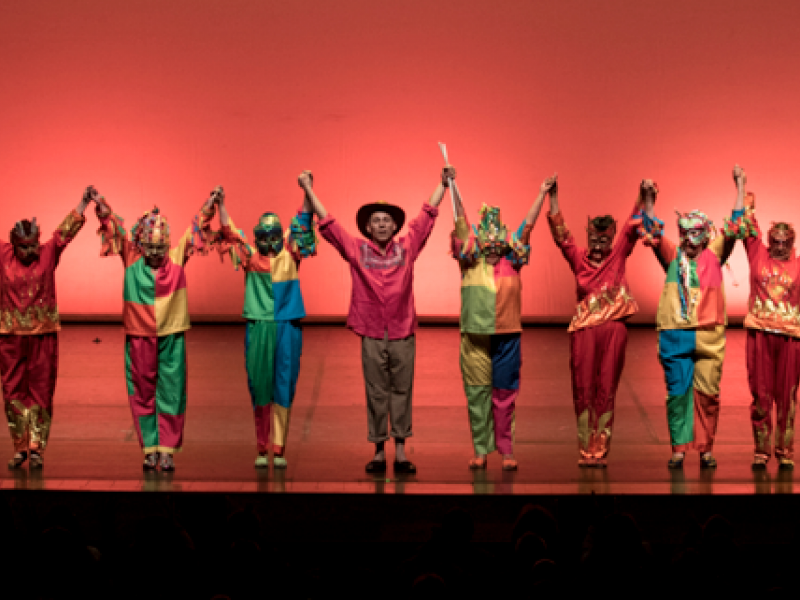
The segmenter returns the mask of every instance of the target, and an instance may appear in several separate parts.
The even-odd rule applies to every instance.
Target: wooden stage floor
[[[672,473],[665,466],[670,453],[664,402],[665,392],[662,372],[656,356],[656,333],[650,328],[630,328],[626,367],[619,390],[612,450],[607,470],[584,470],[577,468],[576,425],[571,401],[567,333],[563,327],[533,327],[524,331],[522,384],[516,419],[516,452],[520,465],[518,473],[501,472],[499,455],[492,455],[488,471],[476,474],[466,469],[471,445],[458,362],[459,329],[452,327],[423,327],[418,332],[413,435],[408,444],[410,457],[419,467],[417,476],[373,478],[363,472],[373,448],[366,440],[366,421],[359,338],[340,326],[306,326],[301,372],[288,443],[286,472],[254,470],[255,436],[243,362],[243,325],[197,325],[188,333],[189,393],[184,451],[176,456],[177,471],[171,475],[144,474],[126,397],[123,364],[123,334],[117,325],[65,325],[60,337],[60,370],[51,438],[43,472],[0,472],[0,489],[143,491],[437,494],[752,494],[791,493],[797,490],[791,473],[779,473],[774,460],[766,473],[751,473],[752,440],[748,414],[749,399],[744,358],[744,331],[730,329],[722,389],[722,406],[715,454],[720,462],[717,471],[700,471],[696,455],[689,456],[684,472]]]

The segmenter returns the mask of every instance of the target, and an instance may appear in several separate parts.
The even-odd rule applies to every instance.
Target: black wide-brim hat
[[[387,212],[393,219],[397,226],[396,234],[402,229],[405,221],[405,212],[400,207],[383,202],[375,202],[363,206],[358,210],[356,218],[358,228],[364,237],[370,237],[366,227],[373,213],[378,212]]]

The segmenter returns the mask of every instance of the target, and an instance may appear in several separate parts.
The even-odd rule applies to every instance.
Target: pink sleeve
[[[357,248],[357,240],[346,231],[338,222],[334,217],[328,214],[328,216],[318,222],[319,231],[322,237],[327,241],[339,252],[343,259],[350,263],[354,262],[357,257],[356,246]]]
[[[621,245],[625,256],[629,256],[635,247],[637,242],[640,238],[639,233],[639,228],[641,224],[641,219],[636,218],[640,211],[640,207],[638,201],[634,206],[631,214],[626,221],[617,244]]]
[[[676,259],[677,251],[677,247],[672,241],[665,237],[662,237],[659,244],[653,248],[653,250],[662,267],[666,272],[671,262]]]
[[[407,237],[411,253],[411,260],[414,261],[424,247],[426,242],[432,231],[438,212],[438,207],[435,207],[426,202],[424,203],[419,215],[412,220],[409,225],[409,233]]]

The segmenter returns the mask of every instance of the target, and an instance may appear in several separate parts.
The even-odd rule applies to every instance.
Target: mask
[[[139,246],[143,253],[146,253],[146,247],[152,255],[156,247],[168,248],[170,245],[170,230],[169,225],[166,220],[160,213],[158,207],[154,207],[151,211],[146,212],[137,222],[132,229],[132,238],[135,244]],[[162,255],[166,253],[165,249],[161,254]]]
[[[687,243],[693,246],[701,246],[707,244],[710,238],[711,227],[714,225],[703,212],[695,210],[688,213],[681,213],[676,211],[678,216],[678,221],[679,233],[681,244]]]
[[[768,239],[769,253],[772,258],[779,260],[787,260],[792,256],[795,237],[795,232],[792,226],[787,223],[774,223],[769,231]]]
[[[273,213],[269,212],[262,215],[254,229],[255,244],[260,254],[265,255],[271,252],[277,254],[281,252],[284,244],[283,239],[283,232],[279,218]]]
[[[15,255],[18,260],[24,264],[30,264],[39,258],[40,248],[40,230],[34,217],[31,221],[20,221],[16,223],[10,234],[10,239],[13,246]],[[28,229],[29,233],[25,231]]]
[[[502,256],[508,253],[509,249],[508,232],[506,226],[502,223],[499,207],[491,207],[484,204],[480,211],[481,220],[476,232],[479,246],[484,256],[491,253]]]
[[[601,256],[595,256],[589,257],[593,260],[599,259],[604,260],[610,255],[613,245],[617,225],[615,220],[609,216],[593,218],[589,218],[587,228],[588,243],[591,255],[597,253]]]

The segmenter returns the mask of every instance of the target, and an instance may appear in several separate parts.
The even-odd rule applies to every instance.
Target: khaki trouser
[[[367,398],[368,440],[374,443],[388,440],[389,436],[398,439],[404,439],[412,435],[412,408],[411,404],[414,373],[415,353],[415,335],[397,340],[388,340],[388,332],[383,339],[362,337],[362,364]],[[391,417],[391,432],[388,431],[388,421]]]

